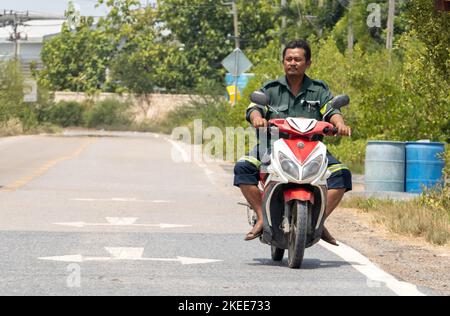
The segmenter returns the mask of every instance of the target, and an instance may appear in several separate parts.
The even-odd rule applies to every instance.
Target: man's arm
[[[338,134],[342,136],[351,136],[351,128],[346,125],[344,121],[343,116],[339,114],[336,114],[331,117],[330,122],[331,123],[338,129]]]
[[[250,121],[252,125],[256,128],[267,127],[268,125],[268,124],[267,120],[263,118],[260,112],[256,110],[253,110],[250,114]]]
[[[268,122],[265,118],[265,111],[261,109],[260,109],[256,106],[257,105],[252,103],[247,110],[247,116],[246,114],[247,119],[256,129],[260,128],[264,128],[268,126]],[[265,88],[263,87],[260,91],[266,94],[267,96]]]

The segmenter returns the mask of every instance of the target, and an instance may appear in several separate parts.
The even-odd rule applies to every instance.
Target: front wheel
[[[289,234],[288,264],[290,268],[295,269],[299,269],[301,266],[303,261],[305,249],[306,248],[307,236],[309,211],[309,203],[302,201],[295,201],[292,206],[292,213],[291,226]]]

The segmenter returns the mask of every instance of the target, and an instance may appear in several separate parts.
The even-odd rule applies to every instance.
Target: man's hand
[[[330,120],[330,121],[338,130],[338,135],[343,136],[351,136],[352,130],[351,132],[351,128],[346,125],[342,116],[340,115],[333,115]]]
[[[268,121],[266,119],[262,118],[257,118],[253,120],[253,125],[256,129],[261,128],[266,128],[268,125]]]
[[[253,126],[257,129],[261,128],[265,128],[268,127],[268,121],[262,117],[260,113],[257,111],[253,111],[250,116],[251,121]]]
[[[336,124],[336,128],[338,129],[338,135],[343,136],[348,136],[350,137],[352,132],[350,127],[349,127],[344,123],[340,122]]]

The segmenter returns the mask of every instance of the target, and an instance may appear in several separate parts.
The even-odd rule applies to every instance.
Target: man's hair
[[[283,62],[286,56],[286,53],[288,49],[293,49],[300,48],[304,49],[306,61],[310,61],[311,59],[311,49],[308,42],[304,40],[300,39],[301,40],[295,40],[288,43],[285,48],[283,52]]]

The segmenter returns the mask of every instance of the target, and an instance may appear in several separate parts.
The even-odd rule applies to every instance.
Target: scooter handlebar
[[[291,134],[295,136],[298,132],[297,131],[293,132],[294,130],[288,126],[283,126],[285,120],[281,121],[270,120],[268,127],[268,132],[273,135],[279,133],[279,138],[290,138]],[[319,122],[314,130],[303,134],[302,133],[303,137],[312,137],[313,135],[317,135],[322,134],[328,136],[334,136],[338,134],[338,128],[334,127],[329,123],[325,123]],[[319,125],[321,124],[325,124],[325,127]]]
[[[331,128],[328,127],[324,128],[323,133],[326,135],[331,135],[333,136],[338,134],[338,129],[335,127]]]

